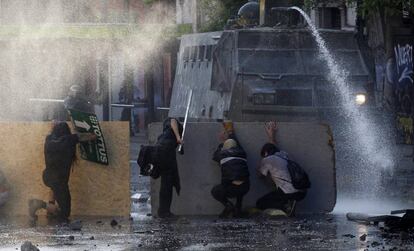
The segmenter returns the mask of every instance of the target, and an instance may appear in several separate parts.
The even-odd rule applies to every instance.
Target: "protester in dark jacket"
[[[213,156],[213,160],[220,164],[222,177],[221,180],[221,184],[215,186],[211,191],[213,197],[224,205],[224,209],[220,216],[222,218],[226,218],[232,215],[238,217],[240,216],[243,196],[248,192],[250,187],[248,166],[247,164],[246,153],[237,140],[232,130],[231,132],[223,133],[228,135],[226,140],[219,145]],[[236,198],[236,205],[234,205],[228,198]]]
[[[89,133],[72,134],[69,127],[66,122],[58,122],[53,127],[51,134],[46,137],[44,148],[45,161],[46,167],[43,173],[43,183],[53,191],[53,199],[49,199],[49,203],[36,199],[29,200],[29,213],[34,219],[36,216],[36,211],[42,208],[47,210],[50,214],[57,215],[60,220],[67,221],[71,210],[71,198],[68,184],[72,166],[76,158],[76,145],[81,141],[90,141],[96,139],[96,135]],[[57,205],[54,203],[56,199]]]
[[[182,144],[181,138],[182,130],[183,130],[182,126],[178,120],[174,118],[169,118],[164,121],[162,134],[158,138],[156,145],[157,153],[157,164],[160,168],[161,184],[159,196],[159,201],[158,216],[161,218],[169,218],[175,216],[170,212],[170,208],[172,201],[173,186],[179,196],[180,190],[180,182],[176,156],[176,149],[180,143]]]

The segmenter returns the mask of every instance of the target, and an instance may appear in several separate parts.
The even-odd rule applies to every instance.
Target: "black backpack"
[[[138,156],[137,163],[140,167],[140,174],[144,176],[149,176],[155,179],[159,178],[160,176],[160,169],[158,164],[156,164],[157,147],[155,146],[151,146],[141,145],[140,151]]]
[[[292,160],[278,156],[279,157],[287,161],[287,166],[289,173],[291,177],[291,183],[295,189],[301,190],[308,189],[311,187],[311,183],[309,179],[308,175],[299,164]]]

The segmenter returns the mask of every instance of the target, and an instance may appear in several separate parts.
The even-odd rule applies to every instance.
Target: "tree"
[[[352,4],[358,4],[358,7],[361,15],[370,15],[374,12],[379,9],[386,11],[388,15],[397,15],[402,13],[403,9],[412,12],[414,11],[414,0],[305,0],[306,6],[314,8],[321,5],[325,5],[331,3],[335,3],[342,2],[343,4],[347,3]]]
[[[228,19],[232,16],[236,15],[239,9],[239,8],[249,1],[245,0],[200,0],[200,6],[204,13],[203,13],[207,18],[206,22],[200,27],[200,31],[205,32],[207,31],[222,30]]]

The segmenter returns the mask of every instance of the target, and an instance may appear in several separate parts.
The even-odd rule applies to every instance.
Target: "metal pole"
[[[265,24],[266,8],[266,0],[260,0],[259,7],[260,13],[260,17],[259,22],[260,26],[263,26]]]
[[[108,104],[112,104],[112,84],[111,77],[112,79],[111,72],[111,59],[112,55],[108,55],[108,88]],[[112,108],[113,107],[109,106],[109,121],[112,121]]]
[[[192,96],[192,90],[190,90],[187,106],[185,116],[183,127],[183,133],[182,131],[181,141],[183,142],[185,134],[188,118],[189,110],[191,104]],[[181,154],[182,152],[182,144],[180,144],[178,150]]]
[[[58,103],[62,103],[65,101],[62,99],[57,99],[41,98],[30,98],[29,101],[34,102],[51,102]]]

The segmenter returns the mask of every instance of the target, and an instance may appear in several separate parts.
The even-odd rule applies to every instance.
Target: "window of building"
[[[318,8],[319,16],[319,26],[320,28],[331,29],[341,29],[341,12],[339,8]]]

